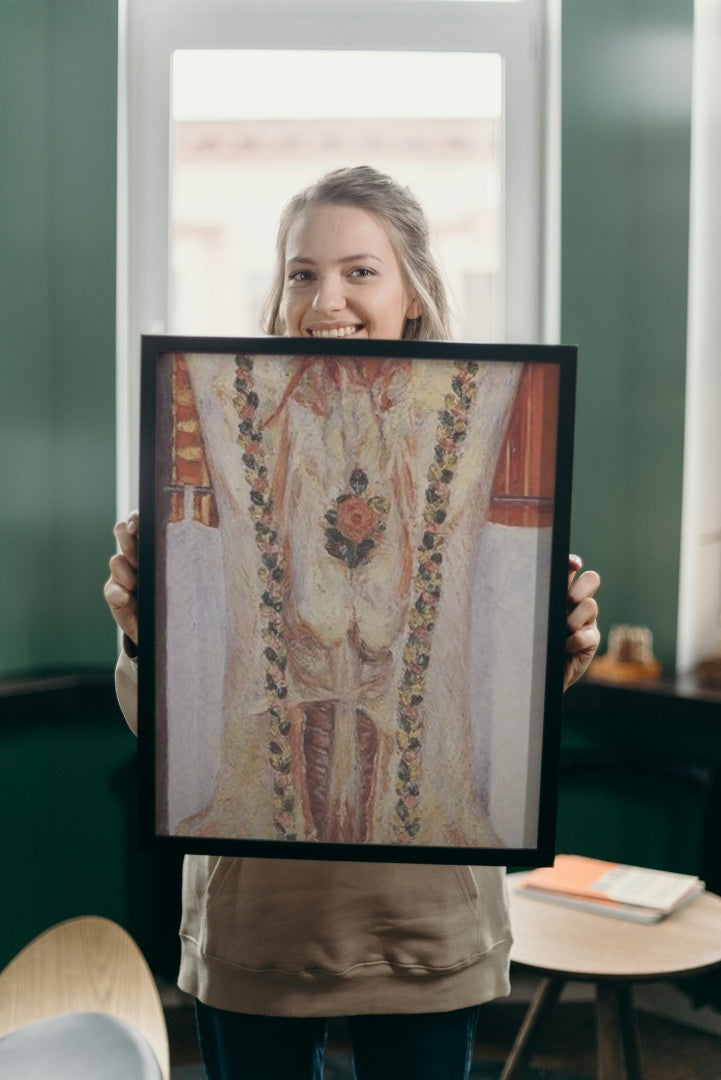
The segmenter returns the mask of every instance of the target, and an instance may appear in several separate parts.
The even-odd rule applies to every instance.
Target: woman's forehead
[[[286,242],[286,261],[326,258],[340,258],[354,255],[373,254],[382,258],[395,253],[388,231],[378,218],[360,206],[349,204],[322,203],[307,207],[296,216],[288,231]]]

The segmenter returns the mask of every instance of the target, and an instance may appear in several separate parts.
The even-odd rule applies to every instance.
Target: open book
[[[657,922],[704,891],[705,885],[697,876],[661,871],[573,855],[557,855],[553,867],[544,867],[531,871],[517,887],[527,897],[629,920],[648,923]]]

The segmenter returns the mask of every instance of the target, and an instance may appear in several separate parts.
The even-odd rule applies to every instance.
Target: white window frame
[[[165,333],[168,309],[171,64],[175,49],[334,49],[487,52],[500,53],[504,62],[504,111],[506,135],[504,153],[505,340],[522,342],[558,340],[560,261],[560,0],[472,0],[207,0],[119,0],[117,348],[117,512],[122,516],[137,503],[139,427],[139,362],[141,333]]]
[[[717,299],[721,280],[721,257],[718,240],[721,218],[717,194],[721,173],[721,149],[718,138],[720,114],[718,87],[718,72],[721,59],[721,0],[696,0],[694,7],[688,315],[686,373],[683,493],[678,612],[676,670],[681,675],[690,673],[701,660],[719,656],[721,649],[721,435],[717,414],[721,400],[721,368],[718,345],[721,328],[721,310]]]

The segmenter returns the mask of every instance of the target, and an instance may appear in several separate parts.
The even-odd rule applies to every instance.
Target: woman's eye
[[[307,270],[297,270],[289,274],[288,280],[291,282],[300,283],[304,283],[311,280],[311,272]]]
[[[367,267],[357,267],[350,271],[350,276],[357,278],[365,278],[369,277],[374,276],[374,271]]]

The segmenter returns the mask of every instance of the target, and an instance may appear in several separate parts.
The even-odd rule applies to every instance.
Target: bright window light
[[[491,53],[426,53],[363,51],[178,50],[173,54],[173,120],[200,120],[294,118],[393,118],[500,117],[502,112],[501,57]]]

